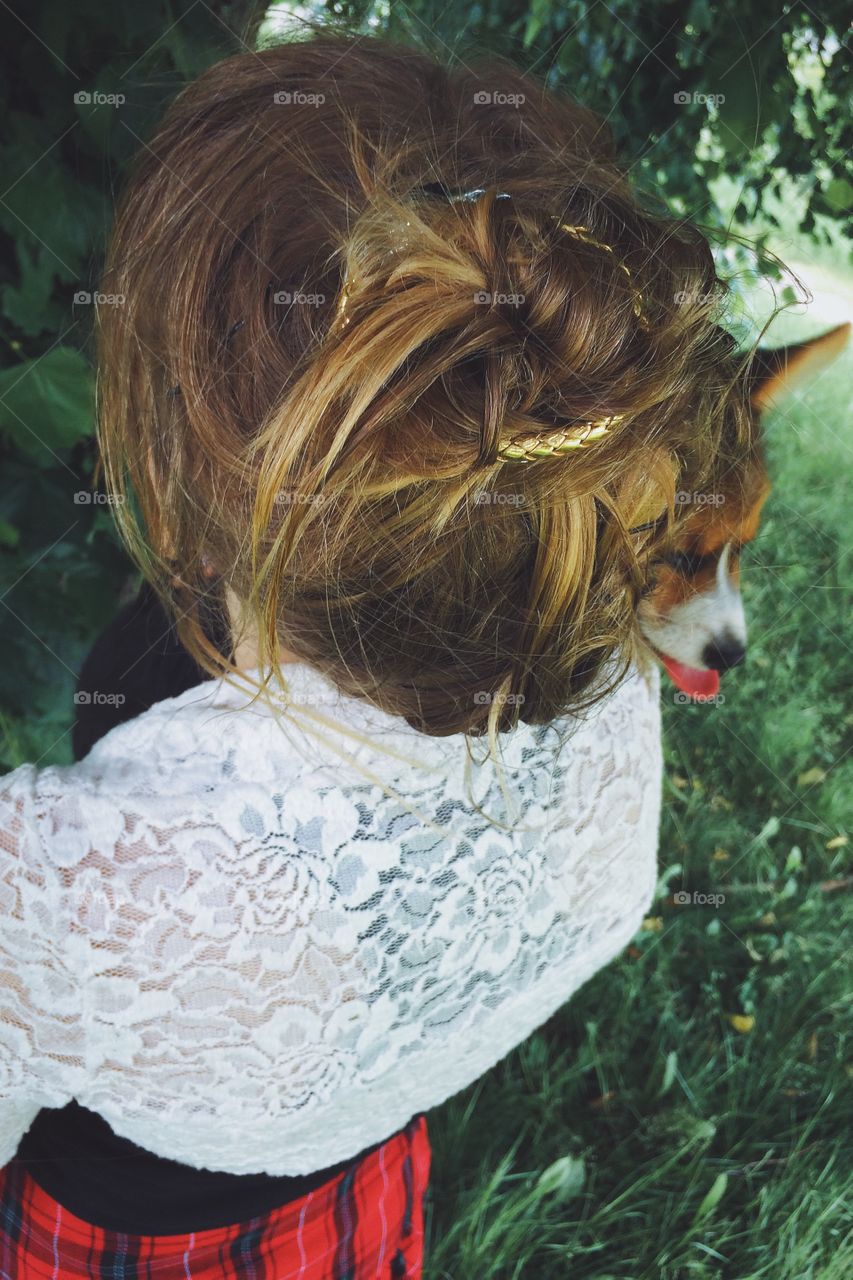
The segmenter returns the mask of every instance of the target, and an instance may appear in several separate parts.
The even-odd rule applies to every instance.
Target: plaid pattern
[[[14,1161],[0,1171],[0,1275],[3,1280],[72,1280],[87,1277],[115,1280],[203,1280],[235,1276],[258,1280],[393,1280],[422,1276],[424,1198],[428,1184],[431,1155],[425,1116],[421,1114],[357,1164],[301,1198],[267,1214],[239,1224],[182,1235],[133,1236],[94,1226],[67,1212]]]

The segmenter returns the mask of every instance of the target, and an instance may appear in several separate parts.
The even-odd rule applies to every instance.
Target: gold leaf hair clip
[[[498,458],[509,461],[533,461],[560,455],[583,447],[607,434],[612,426],[623,420],[623,415],[613,415],[608,417],[560,428],[545,434],[528,434],[512,438],[502,443],[498,449]]]
[[[607,434],[612,426],[622,421],[624,415],[620,414],[562,427],[543,434],[527,434],[511,438],[499,444],[497,459],[508,461],[531,461],[558,456],[586,446]],[[561,231],[581,241],[610,254],[627,278],[632,295],[634,312],[643,328],[647,327],[647,321],[643,314],[642,295],[633,282],[632,273],[626,264],[615,258],[614,247],[594,238],[587,227],[560,222],[557,215],[551,215]],[[486,188],[477,188],[467,191],[449,188],[439,181],[417,188],[418,193],[438,196],[452,203],[464,202],[473,203],[486,194]],[[346,313],[353,282],[348,274],[342,286],[332,326],[345,327],[351,319]],[[494,199],[511,199],[511,193],[497,192]]]

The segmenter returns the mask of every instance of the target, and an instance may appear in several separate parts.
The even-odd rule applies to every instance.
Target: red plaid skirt
[[[23,1167],[14,1163],[0,1170],[0,1275],[3,1280],[70,1280],[87,1277],[117,1280],[198,1280],[237,1276],[255,1280],[380,1280],[423,1276],[423,1205],[429,1177],[431,1151],[423,1113],[360,1162],[299,1199],[249,1222],[192,1233],[166,1236],[129,1235],[94,1226],[71,1214],[39,1187]]]

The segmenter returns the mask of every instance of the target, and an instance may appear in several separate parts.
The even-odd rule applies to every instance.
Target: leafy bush
[[[0,162],[5,186],[0,202],[0,230],[5,248],[0,269],[0,322],[3,338],[3,367],[0,371],[0,446],[3,467],[0,518],[0,636],[4,657],[0,677],[5,736],[2,763],[10,767],[27,758],[70,759],[67,737],[75,672],[95,634],[114,615],[119,597],[133,582],[130,566],[113,533],[108,510],[95,490],[91,352],[93,299],[113,207],[113,192],[122,172],[180,86],[213,61],[251,45],[262,11],[254,3],[132,2],[109,5],[90,0],[69,7],[63,0],[41,0],[20,16],[0,7],[0,62],[7,94]]]

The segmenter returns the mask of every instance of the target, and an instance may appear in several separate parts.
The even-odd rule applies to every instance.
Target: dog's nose
[[[738,665],[745,659],[746,653],[745,645],[740,641],[732,637],[724,637],[707,645],[702,654],[703,661],[707,667],[717,671],[726,671]]]

